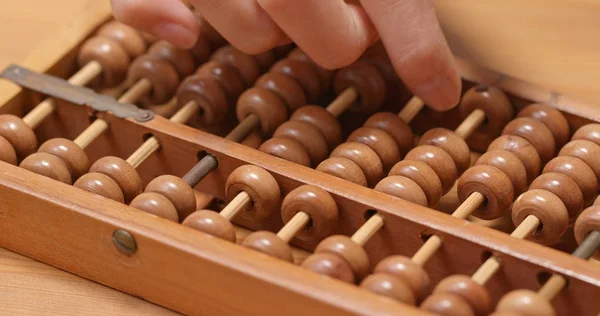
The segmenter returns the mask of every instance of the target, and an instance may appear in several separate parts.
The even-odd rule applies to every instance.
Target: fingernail
[[[185,48],[191,48],[195,43],[197,39],[196,35],[189,29],[179,24],[173,23],[165,23],[156,25],[151,32],[156,36],[160,38],[170,42],[178,46]]]
[[[456,80],[452,80],[446,77],[438,77],[430,81],[422,84],[416,87],[414,93],[422,98],[427,105],[434,109],[442,111],[451,109],[457,105],[460,99],[461,84],[460,79]]]

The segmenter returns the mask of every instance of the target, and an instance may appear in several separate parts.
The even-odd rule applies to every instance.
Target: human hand
[[[456,105],[460,99],[461,82],[451,53],[440,28],[431,0],[362,0],[360,5],[351,3],[358,1],[324,0],[189,0],[196,9],[228,42],[245,53],[256,54],[293,41],[310,57],[322,67],[334,69],[346,66],[356,61],[369,46],[380,38],[397,73],[408,88],[434,109],[446,110]],[[182,0],[111,0],[115,17],[124,23],[185,48],[193,46],[198,35],[199,27],[194,14]]]

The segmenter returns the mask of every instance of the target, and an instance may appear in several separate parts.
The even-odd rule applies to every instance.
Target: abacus
[[[404,89],[384,55],[369,51],[351,66],[334,70],[322,69],[291,44],[252,57],[235,49],[204,21],[197,46],[185,51],[111,20],[108,2],[93,2],[57,37],[17,65],[5,69],[0,84],[0,246],[185,314],[216,315],[314,314],[339,315],[594,315],[600,312],[600,267],[593,257],[600,243],[599,179],[600,111],[593,105],[457,60],[464,80],[463,98],[455,109],[439,114]]]

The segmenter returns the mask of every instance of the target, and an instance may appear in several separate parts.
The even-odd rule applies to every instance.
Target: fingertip
[[[451,109],[458,105],[461,97],[462,86],[462,82],[460,77],[456,71],[450,71],[450,74],[438,74],[424,82],[421,83],[412,89],[414,94],[420,97],[428,106],[437,111],[446,111]]]

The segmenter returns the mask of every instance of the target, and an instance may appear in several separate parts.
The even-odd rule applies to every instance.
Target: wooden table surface
[[[96,283],[0,248],[0,315],[173,315],[173,313],[155,305]],[[37,47],[41,40],[53,34],[60,26],[81,10],[85,0],[0,0],[0,70],[10,63],[19,62],[27,53]]]

